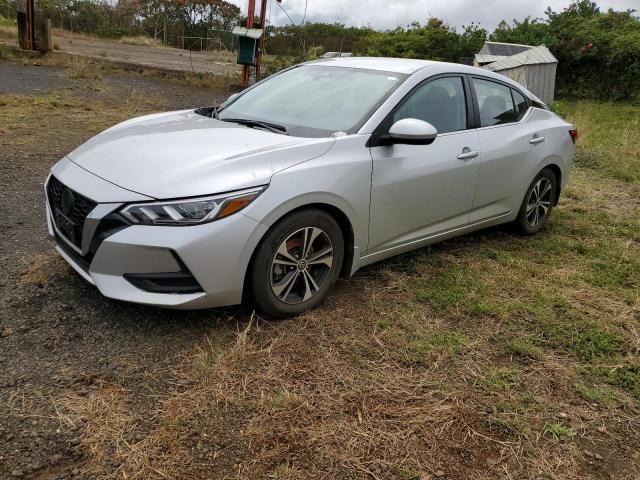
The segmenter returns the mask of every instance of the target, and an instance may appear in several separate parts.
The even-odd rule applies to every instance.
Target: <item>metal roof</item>
[[[474,59],[480,64],[491,63],[508,57],[500,55],[479,54],[475,54]]]
[[[523,65],[553,63],[557,63],[557,60],[545,45],[541,45],[539,46],[497,61],[484,66],[482,68],[492,71],[499,71],[517,67]]]
[[[533,46],[528,45],[507,43],[486,41],[482,48],[478,53],[482,55],[507,56],[511,56],[520,53],[529,49],[533,48]]]
[[[232,34],[235,35],[257,39],[258,39],[262,36],[263,30],[261,29],[250,29],[243,27],[235,26],[232,30]]]

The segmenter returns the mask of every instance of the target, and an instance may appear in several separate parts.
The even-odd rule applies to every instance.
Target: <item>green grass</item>
[[[629,391],[640,401],[640,365],[636,359],[635,363],[625,363],[619,366],[605,370],[604,374],[607,382],[613,385],[621,387]]]
[[[544,355],[542,350],[537,346],[535,340],[526,337],[524,338],[519,338],[509,341],[504,344],[503,351],[508,355],[525,359],[536,360],[542,359]]]
[[[15,19],[13,18],[7,18],[1,15],[0,16],[0,26],[8,27],[16,27],[17,23]]]
[[[620,397],[609,387],[605,385],[594,385],[590,386],[582,383],[576,383],[575,388],[576,392],[585,400],[589,402],[601,405],[607,408],[612,408],[621,403]]]
[[[580,358],[587,361],[599,358],[610,358],[624,350],[624,340],[619,334],[606,331],[592,323],[593,320],[575,319],[561,318],[558,322],[542,322],[542,331],[549,345],[559,348],[563,348],[572,352]]]
[[[575,436],[577,432],[574,428],[558,423],[554,423],[548,425],[544,428],[543,433],[552,436],[554,439],[559,440],[567,438],[571,438]]]
[[[610,384],[640,398],[640,367],[627,361],[636,355],[635,321],[640,318],[637,293],[640,286],[640,168],[640,106],[580,101],[575,103],[559,102],[554,107],[580,130],[573,177],[545,230],[534,237],[518,237],[505,228],[479,233],[434,246],[427,252],[401,257],[389,263],[389,269],[405,277],[413,300],[439,316],[478,325],[478,331],[463,330],[468,343],[474,343],[482,334],[481,325],[494,324],[495,332],[491,334],[498,353],[525,365],[531,361],[543,363],[558,356],[569,356],[578,368],[568,367],[568,375],[577,380],[567,390],[589,401],[608,407],[616,404],[612,388],[585,386]],[[497,391],[511,381],[495,372],[483,380],[483,388]],[[416,345],[415,341],[407,341],[408,346]]]
[[[482,387],[489,393],[509,391],[520,383],[520,373],[518,369],[511,367],[493,367],[488,370],[482,380]]]
[[[640,128],[640,117],[638,113],[639,107],[634,105],[622,103],[607,103],[584,101],[559,101],[554,103],[553,109],[558,113],[578,127],[580,137],[578,143],[576,162],[580,165],[602,171],[612,177],[634,182],[640,180],[640,150],[637,146]]]

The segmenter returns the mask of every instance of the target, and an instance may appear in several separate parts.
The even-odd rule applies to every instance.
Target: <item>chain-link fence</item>
[[[178,34],[166,33],[162,32],[157,36],[162,40],[165,45],[187,50],[202,51],[206,51],[229,52],[234,53],[237,49],[237,38],[232,35],[231,32],[219,30],[209,30],[206,37],[198,36],[187,36]]]

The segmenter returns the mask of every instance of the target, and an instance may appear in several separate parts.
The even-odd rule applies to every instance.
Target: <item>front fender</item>
[[[289,213],[302,207],[316,205],[326,205],[340,210],[350,222],[354,241],[354,257],[351,273],[355,272],[358,268],[360,256],[365,253],[368,246],[368,227],[372,161],[368,150],[365,145],[368,136],[353,135],[336,140],[336,145],[325,155],[289,168],[274,175],[268,187],[257,200],[245,209],[243,213],[269,227]]]

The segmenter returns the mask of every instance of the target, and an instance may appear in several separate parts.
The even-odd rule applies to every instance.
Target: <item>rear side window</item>
[[[521,120],[524,115],[528,109],[528,103],[525,97],[521,93],[516,90],[512,89],[513,97],[515,103],[516,109],[516,119],[517,121]]]
[[[467,129],[466,120],[467,114],[463,82],[461,77],[447,77],[434,80],[420,86],[413,92],[409,96],[393,116],[393,122],[407,118],[416,118],[430,123],[437,129],[438,133],[443,133],[459,131]]]
[[[514,106],[510,88],[499,83],[473,78],[473,85],[480,111],[481,125],[483,127],[497,125],[514,122],[516,121],[516,112]]]

